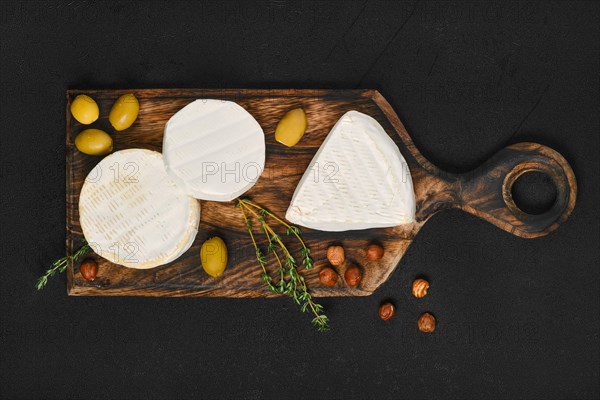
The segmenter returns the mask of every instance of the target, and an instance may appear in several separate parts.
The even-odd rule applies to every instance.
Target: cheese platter
[[[577,184],[571,167],[558,152],[537,143],[517,143],[504,148],[471,173],[455,174],[440,170],[422,156],[390,104],[377,90],[237,89],[138,89],[130,90],[67,90],[66,136],[67,156],[67,254],[75,254],[84,239],[90,242],[99,271],[93,281],[84,277],[76,261],[66,267],[68,295],[117,296],[194,296],[269,297],[281,295],[265,287],[253,236],[249,236],[240,196],[284,219],[280,222],[300,227],[303,239],[289,246],[294,253],[309,247],[314,264],[311,269],[299,268],[314,297],[370,295],[390,277],[419,231],[431,216],[444,209],[457,208],[476,216],[513,235],[527,239],[549,234],[568,218],[576,203]],[[556,187],[557,196],[552,208],[541,214],[528,214],[519,209],[512,197],[511,187],[520,176],[531,171],[547,173]],[[110,154],[103,158],[79,152],[75,138],[87,127],[73,117],[72,106],[80,95],[90,96],[98,105],[97,119],[91,126],[113,132]],[[341,277],[352,268],[360,268],[362,278],[359,285],[349,285],[343,278],[324,286],[318,274],[331,264],[326,254],[331,246],[343,246],[346,261],[335,267]],[[214,276],[202,270],[200,253],[203,243],[214,237],[222,238],[228,249],[226,268]],[[277,138],[278,124],[290,110],[302,109],[307,122],[301,139],[289,147]],[[124,129],[117,129],[109,112],[117,97],[134,94],[140,114]],[[367,248],[374,243],[384,250],[376,260],[368,256]],[[267,273],[276,273],[271,264],[267,265]]]

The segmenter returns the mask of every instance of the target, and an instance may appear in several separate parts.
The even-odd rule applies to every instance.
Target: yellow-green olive
[[[109,121],[116,131],[121,131],[127,129],[134,123],[138,116],[139,110],[139,103],[137,98],[132,94],[126,94],[119,97],[113,105],[109,114]]]
[[[97,120],[99,115],[99,108],[96,102],[90,97],[86,95],[81,94],[76,97],[71,104],[70,111],[74,118],[79,122],[86,125],[90,124]]]
[[[304,134],[307,126],[307,121],[305,113],[301,107],[287,112],[278,124],[275,131],[275,140],[289,147],[291,147],[297,144]]]
[[[75,137],[75,145],[80,152],[90,155],[98,156],[107,154],[112,151],[113,143],[111,136],[99,129],[90,128],[82,131]]]
[[[228,258],[227,247],[223,240],[219,237],[212,237],[203,243],[200,253],[201,262],[202,266],[206,273],[213,277],[217,277],[221,275],[227,266]]]

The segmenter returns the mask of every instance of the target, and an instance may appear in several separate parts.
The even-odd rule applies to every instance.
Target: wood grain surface
[[[67,95],[67,253],[71,253],[78,248],[83,238],[79,223],[78,206],[79,193],[87,174],[102,158],[78,153],[72,141],[83,128],[94,127],[106,130],[114,138],[114,151],[130,148],[142,148],[161,151],[164,125],[170,117],[185,105],[198,98],[209,98],[235,101],[252,114],[264,130],[267,150],[265,170],[258,182],[245,196],[280,216],[284,216],[296,186],[325,137],[338,119],[347,111],[355,110],[368,114],[377,120],[399,147],[409,166],[414,184],[417,206],[417,221],[412,224],[390,228],[342,232],[325,232],[303,229],[303,236],[312,252],[316,264],[312,270],[300,269],[315,297],[369,295],[391,275],[423,224],[438,211],[449,208],[459,208],[483,219],[510,233],[525,238],[533,238],[548,234],[568,218],[575,205],[577,189],[574,173],[562,156],[550,148],[534,143],[520,143],[505,147],[475,171],[463,174],[452,174],[440,170],[421,155],[394,110],[379,92],[372,90],[310,90],[288,89],[267,90],[245,89],[210,90],[200,89],[136,89],[132,90],[68,90]],[[92,282],[84,281],[77,264],[68,267],[68,294],[73,295],[273,297],[260,281],[260,270],[240,212],[232,203],[201,201],[201,220],[198,234],[192,247],[174,262],[149,270],[129,269],[112,263],[94,254],[90,255],[99,262],[98,278]],[[511,196],[512,185],[523,173],[537,171],[549,175],[556,186],[557,198],[551,209],[540,215],[526,214],[517,207]],[[300,106],[306,111],[308,122],[307,132],[297,146],[288,149],[274,141],[275,126],[286,111]],[[217,278],[210,277],[200,267],[199,250],[205,240],[214,235],[222,237],[229,247],[229,264],[223,275]],[[114,132],[108,121],[108,113],[114,101],[123,93],[134,93],[141,103],[139,117],[132,127],[122,132]],[[318,274],[321,268],[327,265],[326,248],[332,244],[342,244],[346,251],[346,263],[335,270],[341,275],[336,286],[329,288],[319,283]],[[100,119],[90,126],[83,126],[71,117],[69,109],[72,100],[81,93],[94,97],[100,108]],[[353,263],[363,270],[363,282],[356,288],[347,287],[343,278],[344,270]],[[364,249],[373,241],[385,247],[384,257],[378,261],[367,261]],[[275,271],[274,260],[270,260],[271,271]]]

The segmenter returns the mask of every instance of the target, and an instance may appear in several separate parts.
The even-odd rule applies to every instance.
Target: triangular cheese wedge
[[[294,224],[322,231],[342,231],[395,226],[413,222],[415,218],[415,199],[412,181],[408,166],[397,146],[377,121],[368,115],[355,111],[345,113],[335,125],[317,152],[299,183],[286,214],[286,219]]]

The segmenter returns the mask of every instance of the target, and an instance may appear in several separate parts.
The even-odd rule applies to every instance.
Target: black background
[[[348,1],[325,3],[272,0],[258,3],[126,2],[1,2],[1,69],[1,166],[0,395],[4,398],[339,398],[599,398],[599,95],[599,4],[594,2],[545,2],[523,3]],[[394,106],[420,150],[435,164],[452,171],[468,171],[507,144],[530,140],[551,146],[563,154],[575,171],[579,186],[577,205],[569,220],[547,237],[525,241],[459,210],[438,214],[425,225],[390,280],[370,297],[323,300],[332,322],[332,332],[319,335],[289,300],[110,298],[73,298],[66,295],[64,275],[54,280],[40,293],[32,285],[51,260],[65,254],[65,89],[70,88],[150,87],[263,88],[378,88]],[[548,201],[549,191],[543,180],[531,178],[518,195],[535,208]],[[434,335],[418,334],[415,321],[422,311],[432,311],[440,323]],[[431,279],[430,295],[418,301],[410,296],[410,282],[422,273]],[[383,299],[392,299],[400,309],[395,319],[384,323],[377,318],[377,307]]]

